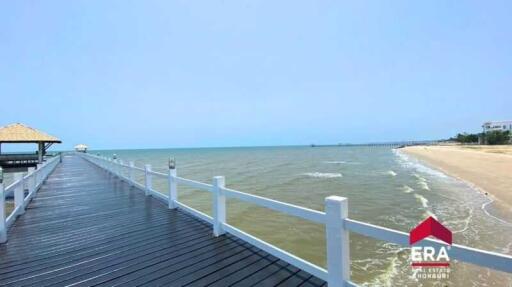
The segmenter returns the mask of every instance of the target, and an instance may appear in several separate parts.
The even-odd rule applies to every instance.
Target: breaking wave
[[[419,181],[418,184],[422,189],[426,190],[430,190],[430,188],[427,183],[426,181]]]
[[[422,172],[430,175],[435,176],[442,178],[449,178],[447,175],[440,171],[431,168],[426,166],[416,159],[410,157],[397,149],[393,149],[392,151],[397,157],[399,165],[400,164],[405,167],[412,168],[420,172]]]
[[[428,208],[429,207],[428,205],[428,201],[429,203],[428,199],[427,199],[421,195],[417,194],[414,194],[414,195],[416,198],[421,204],[424,208]]]
[[[413,176],[416,177],[417,181],[417,183],[422,189],[426,190],[430,190],[430,187],[428,185],[428,180],[416,173],[414,173]]]
[[[398,174],[392,170],[390,170],[385,173],[387,174],[394,177],[395,176]]]
[[[414,191],[415,190],[407,185],[403,185],[401,188],[402,191],[406,193],[410,193]]]
[[[311,173],[304,173],[303,175],[316,178],[341,178],[342,176],[342,174],[340,173],[327,173],[313,172]]]

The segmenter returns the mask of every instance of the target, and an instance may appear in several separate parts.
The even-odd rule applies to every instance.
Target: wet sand
[[[441,170],[447,174],[465,181],[472,184],[483,192],[487,192],[499,202],[512,209],[512,146],[415,146],[403,148],[402,151],[428,164]]]

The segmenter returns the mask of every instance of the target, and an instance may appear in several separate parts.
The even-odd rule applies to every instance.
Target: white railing
[[[122,160],[87,154],[81,154],[84,158],[126,181],[131,185],[139,187],[149,196],[153,196],[163,201],[172,209],[178,208],[212,224],[214,237],[227,233],[231,234],[315,276],[328,282],[328,286],[357,286],[350,278],[349,232],[353,232],[369,237],[409,247],[409,234],[402,232],[362,222],[348,218],[348,203],[346,198],[335,196],[325,198],[325,212],[318,211],[230,189],[225,187],[225,180],[223,176],[214,177],[211,185],[177,176],[175,167],[171,163],[168,174],[153,171],[148,164],[144,168],[136,167],[133,162],[126,164]],[[327,270],[276,247],[241,230],[231,225],[226,222],[226,198],[233,198],[264,207],[286,214],[324,225],[326,230],[327,262]],[[512,256],[477,249],[461,245],[453,244],[450,250],[450,258],[505,272],[512,273]],[[213,197],[211,217],[178,201],[177,184],[182,184],[200,190],[212,193]],[[169,186],[167,195],[152,189],[152,176],[168,179]],[[144,171],[144,185],[137,183],[134,179],[133,170]],[[437,240],[425,239],[420,245],[439,247],[445,244]],[[128,175],[123,172],[123,168],[128,170]]]
[[[0,170],[0,243],[5,243],[7,240],[7,231],[15,221],[17,217],[25,213],[25,209],[26,207],[35,195],[43,183],[49,175],[56,167],[62,159],[60,154],[48,159],[45,163],[37,164],[36,168],[32,167],[28,168],[27,174],[23,177],[23,173],[15,173],[13,183],[6,187],[4,186],[3,179],[3,172]],[[14,194],[14,208],[7,217],[6,215],[6,210],[5,197]],[[27,196],[25,196],[25,190],[29,190]]]

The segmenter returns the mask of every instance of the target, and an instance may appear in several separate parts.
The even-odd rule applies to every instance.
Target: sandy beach
[[[472,184],[484,192],[488,193],[501,203],[508,207],[512,207],[512,146],[414,146],[401,149],[405,153],[415,157],[431,166],[439,169],[449,175],[463,180]]]

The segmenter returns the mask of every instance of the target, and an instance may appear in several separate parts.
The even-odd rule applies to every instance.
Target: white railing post
[[[24,206],[24,191],[23,174],[21,173],[15,173],[15,181],[19,181],[15,189],[14,194],[15,208],[19,207],[18,211],[18,215],[24,214],[25,213]]]
[[[113,154],[112,160],[111,171],[113,174],[115,176],[117,172],[116,171],[117,166],[116,168],[117,155],[115,154]]]
[[[151,195],[152,183],[152,176],[150,172],[151,170],[151,165],[147,164],[145,166],[145,194],[146,196]]]
[[[113,162],[113,172],[115,176],[119,176],[119,161],[118,159],[114,159]]]
[[[221,235],[225,233],[223,229],[223,224],[226,223],[226,198],[222,190],[225,186],[225,178],[222,176],[214,176],[213,179],[213,206],[212,210],[213,218],[213,232],[216,237]]]
[[[0,168],[0,243],[5,243],[7,240],[7,235],[5,207],[5,195],[4,190],[3,175],[3,171],[1,167]]]
[[[36,180],[35,176],[36,176],[35,172],[35,168],[33,167],[29,167],[28,169],[28,173],[30,176],[28,180],[28,191],[30,196],[35,192],[36,184]]]
[[[335,196],[328,196],[325,200],[326,223],[327,259],[327,264],[328,278],[327,282],[329,287],[339,287],[346,286],[350,278],[349,242],[349,233],[345,226],[344,220],[348,217],[348,203],[346,198]]]
[[[169,195],[168,208],[171,209],[176,209],[178,205],[177,206],[178,200],[177,188],[176,179],[177,173],[174,159],[169,159],[169,164],[168,181]]]
[[[42,181],[42,179],[41,181],[42,176],[41,172],[42,164],[37,164],[36,167],[37,173],[35,177],[36,179],[36,186],[39,186]]]
[[[124,164],[123,160],[119,160],[119,167],[118,165],[119,171],[119,176],[122,180],[123,176]]]
[[[134,180],[133,176],[134,172],[134,163],[135,162],[131,161],[129,163],[129,182],[130,186],[133,186]]]

